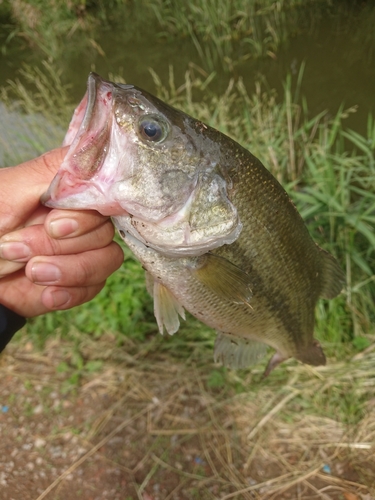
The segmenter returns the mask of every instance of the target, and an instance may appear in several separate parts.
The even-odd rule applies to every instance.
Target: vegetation
[[[290,193],[306,222],[314,239],[338,258],[346,273],[347,289],[334,301],[320,301],[317,310],[317,336],[340,357],[351,347],[361,350],[370,343],[373,334],[375,291],[375,120],[369,115],[366,136],[345,127],[345,119],[356,110],[339,108],[334,117],[323,111],[316,116],[310,116],[307,102],[301,94],[304,65],[294,78],[287,76],[282,95],[277,96],[262,80],[257,83],[253,95],[248,93],[241,78],[231,78],[226,89],[218,96],[219,78],[216,72],[208,72],[192,64],[185,76],[185,81],[178,86],[171,66],[167,85],[163,84],[157,73],[151,69],[156,93],[164,100],[231,136],[259,157]],[[124,342],[126,337],[141,342],[157,333],[150,300],[145,290],[142,269],[127,250],[124,268],[108,280],[107,286],[94,301],[73,311],[55,313],[29,322],[28,331],[41,342],[54,331],[69,337],[74,323],[76,329],[98,336],[109,331],[116,333],[119,342]],[[29,115],[43,116],[57,127],[55,137],[61,137],[73,110],[69,85],[63,83],[61,70],[52,59],[40,66],[24,65],[19,72],[19,77],[0,90],[3,104],[16,105]],[[154,4],[155,14],[171,34],[190,29],[179,24],[189,21],[195,25],[191,36],[207,23],[213,28],[218,24],[229,27],[235,11],[241,8],[240,1],[234,3],[209,23],[207,16],[213,16],[213,0],[184,7],[184,16],[178,17],[173,3],[159,1]],[[212,347],[214,334],[191,318],[183,327],[183,333],[163,343],[163,348],[170,349],[178,356],[184,355],[186,344]],[[29,142],[36,154],[51,146],[44,126],[38,139],[38,127],[32,126],[34,135],[30,136],[27,128],[18,142]],[[282,18],[286,9],[298,8],[299,2],[269,2],[263,3],[259,16],[279,12]],[[16,154],[21,148],[12,148],[12,139],[6,138],[3,161],[10,165],[21,160]],[[102,8],[101,3],[81,3],[81,12],[88,16],[91,8]],[[77,15],[77,4],[64,2],[64,8]],[[169,16],[158,16],[162,9],[169,9]],[[41,9],[42,3],[36,1],[29,4]],[[256,2],[248,2],[248,8],[258,8]],[[238,26],[243,26],[244,12],[241,19],[237,18]],[[18,3],[14,1],[12,16],[15,12]]]
[[[315,117],[309,117],[306,100],[299,98],[303,67],[294,83],[289,76],[284,84],[284,95],[279,100],[273,91],[266,91],[260,82],[253,95],[248,95],[241,79],[231,81],[223,95],[219,96],[214,92],[216,76],[193,70],[187,71],[185,82],[177,88],[171,67],[168,87],[163,86],[157,74],[153,72],[156,90],[161,98],[231,136],[259,157],[290,193],[306,222],[314,239],[338,258],[346,273],[347,287],[341,296],[332,301],[321,301],[317,310],[317,335],[340,356],[347,350],[350,341],[357,347],[366,347],[370,340],[359,341],[357,337],[367,339],[366,335],[373,334],[375,290],[375,122],[369,115],[367,137],[345,128],[345,118],[356,109],[340,110],[331,118],[324,112]],[[136,340],[143,340],[148,333],[155,333],[156,329],[152,314],[151,300],[147,295],[143,282],[143,272],[128,251],[124,268],[108,280],[108,286],[94,301],[70,312],[58,313],[34,320],[28,327],[31,333],[44,332],[43,337],[57,330],[64,334],[68,333],[73,322],[77,329],[99,335],[105,331],[121,332]],[[42,96],[53,94],[50,85],[37,69],[26,68],[23,74],[27,79],[35,81],[38,92],[31,97],[24,85],[19,82],[10,88],[27,107],[31,105],[42,113]],[[202,333],[211,349],[214,336],[205,328],[189,337],[191,330],[187,325],[185,340],[179,335],[166,344],[180,353],[182,341],[197,340]],[[55,94],[53,106],[46,105],[44,109],[45,116],[64,116],[67,92],[61,91],[62,98],[60,106]]]
[[[68,465],[62,474],[52,467],[47,487],[40,499],[61,486],[65,477],[90,459],[102,456],[121,467],[121,497],[139,499],[161,483],[169,489],[164,498],[240,498],[281,498],[289,494],[296,498],[373,498],[374,486],[373,451],[374,447],[375,235],[375,119],[369,113],[366,133],[349,129],[346,120],[356,112],[356,107],[313,115],[300,89],[305,75],[303,63],[298,74],[287,76],[278,96],[261,78],[250,92],[239,75],[242,62],[260,57],[276,57],[280,47],[306,26],[319,30],[319,20],[326,16],[333,30],[349,33],[371,65],[375,54],[375,10],[369,1],[317,0],[212,0],[188,2],[165,0],[68,0],[19,0],[0,2],[0,19],[7,23],[3,54],[28,44],[38,56],[38,62],[23,65],[17,78],[0,87],[0,110],[3,122],[12,124],[0,133],[0,167],[17,163],[59,143],[66,129],[76,101],[64,70],[65,40],[73,40],[87,49],[101,54],[98,33],[102,24],[125,23],[127,36],[158,36],[161,43],[189,39],[197,57],[180,79],[171,66],[167,77],[151,70],[155,92],[162,99],[234,138],[256,155],[290,193],[316,242],[336,256],[346,274],[347,286],[340,296],[330,301],[320,300],[316,312],[316,331],[330,360],[327,366],[316,369],[289,360],[264,380],[260,378],[265,365],[242,371],[227,370],[211,362],[215,333],[190,315],[175,336],[159,336],[141,266],[125,247],[125,265],[108,279],[106,287],[94,300],[71,311],[53,313],[27,321],[27,335],[19,333],[19,343],[12,343],[0,361],[1,376],[11,388],[0,409],[13,406],[13,413],[24,419],[25,405],[42,397],[47,442],[61,444],[61,428],[72,431],[87,452]],[[43,399],[42,386],[61,393],[62,406],[51,407],[50,397]],[[85,481],[79,475],[79,485],[89,484],[94,491],[92,462]],[[100,471],[101,487],[114,488],[113,475],[106,486]],[[82,399],[91,401],[92,413],[82,406]],[[11,432],[4,431],[8,447],[12,447]],[[43,353],[30,351],[29,338]],[[30,407],[25,417],[40,420]],[[356,61],[355,48],[347,54],[348,60]],[[109,78],[120,82],[122,69]],[[18,386],[30,380],[27,393]],[[50,453],[47,443],[42,457]],[[97,394],[104,394],[102,406]]]
[[[296,30],[304,12],[310,12],[305,9],[307,3],[300,0],[284,0],[280,1],[268,0],[263,2],[238,0],[231,2],[226,2],[214,0],[191,2],[177,2],[160,0],[152,4],[157,19],[162,30],[161,34],[167,37],[181,35],[191,37],[203,65],[210,70],[214,70],[220,62],[228,69],[232,69],[237,64],[251,57],[262,57],[267,55],[274,57],[280,45],[286,42],[292,33]]]
[[[208,92],[207,82],[188,74],[186,83],[177,91],[171,74],[169,91],[163,88],[155,75],[161,97],[233,137],[260,158],[290,193],[305,220],[315,240],[339,259],[347,277],[347,291],[341,297],[332,302],[322,303],[318,309],[318,329],[320,337],[331,342],[344,342],[358,335],[370,332],[375,319],[374,303],[375,297],[375,157],[375,122],[369,115],[367,136],[362,136],[351,130],[345,128],[345,118],[356,109],[340,110],[331,118],[324,112],[313,118],[309,118],[307,103],[299,98],[299,86],[302,76],[302,71],[298,77],[294,93],[290,77],[285,84],[283,97],[279,103],[274,93],[264,92],[260,83],[254,96],[248,96],[241,80],[236,83],[232,81],[224,95],[219,97]],[[194,100],[194,91],[204,89],[207,97],[204,103]]]
[[[34,48],[38,48],[48,59],[61,60],[68,49],[66,41],[74,39],[76,48],[78,44],[104,55],[98,40],[105,24],[107,28],[116,23],[126,26],[125,34],[130,37],[155,35],[169,41],[189,39],[193,44],[201,66],[209,72],[219,68],[230,71],[250,58],[269,57],[275,58],[280,47],[286,45],[292,38],[306,30],[318,29],[319,20],[328,17],[333,29],[347,32],[358,41],[370,63],[374,56],[374,44],[375,34],[373,29],[375,14],[370,2],[355,2],[348,0],[234,0],[229,2],[225,0],[197,0],[190,2],[171,0],[141,0],[134,2],[127,0],[70,0],[66,2],[59,0],[15,0],[0,3],[0,20],[8,22],[8,36],[3,47],[5,51],[16,36]]]
[[[43,52],[45,57],[56,59],[60,56],[66,45],[62,43],[67,39],[85,34],[86,46],[92,46],[100,50],[95,41],[95,31],[101,22],[106,19],[107,15],[116,4],[121,5],[121,1],[112,0],[106,1],[99,0],[95,1],[75,0],[64,1],[58,0],[14,0],[0,4],[0,17],[7,22],[9,31],[4,50],[14,37],[20,37],[30,46]]]
[[[291,499],[369,500],[374,498],[375,390],[375,353],[373,349],[355,356],[350,363],[332,362],[317,369],[289,362],[278,368],[266,381],[261,378],[262,366],[241,373],[213,366],[212,353],[200,348],[187,363],[161,351],[164,339],[135,346],[129,341],[124,348],[118,348],[110,335],[95,338],[78,333],[76,340],[51,336],[41,352],[32,352],[26,335],[18,344],[11,343],[0,362],[0,375],[4,389],[0,406],[9,412],[2,416],[2,445],[8,449],[23,449],[12,458],[15,470],[24,470],[23,481],[10,471],[4,458],[2,491],[9,498],[17,498],[9,492],[25,490],[23,497],[44,500],[71,498],[102,498],[108,490],[114,500],[134,500],[144,498],[218,500]],[[38,466],[32,470],[25,465],[36,461]]]

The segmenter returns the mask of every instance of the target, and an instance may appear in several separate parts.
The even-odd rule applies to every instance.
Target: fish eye
[[[169,128],[167,122],[158,116],[150,115],[146,115],[141,117],[139,121],[139,132],[142,139],[156,143],[162,142],[166,138],[168,134]]]

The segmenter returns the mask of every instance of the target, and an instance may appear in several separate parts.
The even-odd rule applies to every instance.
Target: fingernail
[[[53,284],[59,281],[61,277],[61,273],[60,269],[56,266],[52,264],[43,262],[36,262],[32,265],[31,272],[32,278],[35,284]]]
[[[0,257],[5,260],[23,262],[28,260],[31,255],[31,251],[28,245],[23,242],[16,242],[4,242],[0,244]]]
[[[56,238],[60,238],[72,235],[76,232],[79,226],[77,221],[73,219],[65,218],[62,218],[53,220],[49,223],[49,232],[52,237]]]
[[[55,308],[61,307],[68,303],[69,299],[70,301],[71,295],[65,290],[59,290],[57,291],[51,292],[51,295],[53,302],[54,309]]]

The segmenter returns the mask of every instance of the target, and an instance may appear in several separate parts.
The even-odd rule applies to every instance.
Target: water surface
[[[347,125],[361,133],[365,133],[368,114],[375,112],[375,64],[374,59],[375,47],[363,42],[374,37],[369,31],[367,38],[364,32],[375,28],[370,24],[363,24],[363,18],[347,15],[343,12],[335,17],[322,16],[310,28],[298,33],[273,57],[267,57],[238,64],[232,74],[224,71],[220,62],[216,69],[218,75],[214,81],[218,94],[224,91],[231,77],[242,77],[250,93],[254,89],[254,82],[261,77],[265,79],[270,87],[282,94],[282,87],[288,72],[296,77],[302,63],[306,63],[301,92],[306,98],[311,117],[327,109],[334,115],[343,102],[346,108],[358,105],[358,112],[348,118]],[[137,36],[132,36],[122,23],[115,28],[103,29],[97,36],[100,51],[86,43],[83,48],[76,38],[64,40],[64,49],[59,62],[64,82],[71,84],[72,99],[77,103],[84,94],[88,73],[93,70],[106,77],[120,74],[125,80],[152,92],[156,90],[149,68],[153,68],[164,83],[168,83],[169,65],[173,66],[176,84],[182,84],[190,62],[202,64],[190,39],[165,40],[156,35],[156,26],[150,30],[150,25],[140,26]],[[0,87],[10,78],[15,79],[23,61],[39,66],[46,56],[34,49],[26,50],[23,44],[11,43],[4,53],[0,53]],[[5,40],[4,27],[0,27],[0,40]]]

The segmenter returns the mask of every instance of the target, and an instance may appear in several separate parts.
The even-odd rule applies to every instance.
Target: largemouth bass
[[[95,209],[105,215],[111,216],[122,238],[146,270],[147,286],[154,299],[154,311],[160,332],[176,333],[185,309],[218,332],[214,352],[215,359],[232,368],[244,368],[258,360],[269,346],[277,350],[266,368],[266,375],[280,362],[291,357],[314,366],[325,364],[326,360],[321,346],[314,338],[314,310],[319,297],[330,299],[340,293],[344,283],[344,275],[334,258],[314,243],[301,217],[284,189],[258,159],[229,137],[174,108],[135,86],[108,82],[93,73],[89,75],[87,92],[74,114],[65,139],[70,148],[43,201],[49,207],[73,209]]]

